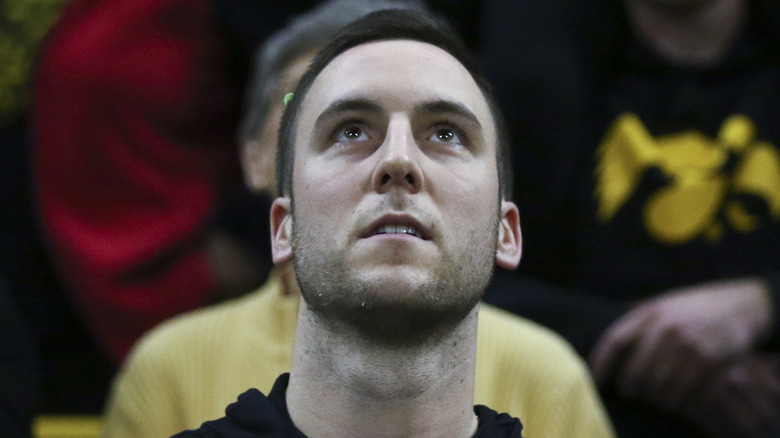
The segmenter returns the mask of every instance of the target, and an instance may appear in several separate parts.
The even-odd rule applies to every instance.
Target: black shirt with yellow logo
[[[668,64],[633,35],[619,1],[582,2],[563,0],[537,2],[489,1],[484,13],[481,60],[507,122],[513,147],[514,197],[520,209],[524,255],[518,272],[498,271],[484,299],[558,330],[586,358],[602,332],[637,302],[679,286],[758,275],[771,285],[776,317],[780,310],[780,8],[767,1],[770,10],[759,10],[758,1],[751,2],[750,24],[722,61],[709,66],[677,66]],[[698,436],[681,426],[655,429],[649,436]],[[779,351],[780,317],[771,339],[760,348]],[[649,424],[638,423],[637,430],[653,431]]]

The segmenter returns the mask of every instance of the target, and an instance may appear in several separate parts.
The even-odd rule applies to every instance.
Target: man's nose
[[[396,120],[390,122],[384,141],[379,150],[380,158],[374,171],[373,180],[374,189],[379,193],[383,193],[395,187],[404,189],[411,193],[417,193],[424,185],[423,175],[420,165],[421,152],[416,142],[409,122],[405,120]]]

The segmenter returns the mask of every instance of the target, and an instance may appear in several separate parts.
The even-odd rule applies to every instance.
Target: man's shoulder
[[[284,373],[278,378],[271,392],[266,396],[257,389],[250,389],[238,396],[238,400],[227,407],[225,417],[203,423],[197,430],[184,431],[174,436],[174,438],[200,437],[229,438],[307,438],[294,425],[288,414],[284,395],[289,379],[289,374]]]
[[[156,354],[154,352],[167,349],[171,345],[179,345],[204,341],[200,334],[209,333],[218,328],[237,320],[240,316],[248,310],[248,304],[258,299],[257,294],[253,293],[250,295],[212,306],[195,310],[172,318],[155,327],[140,339],[132,355]]]
[[[199,437],[279,437],[285,436],[276,434],[269,428],[264,428],[263,424],[270,419],[277,417],[275,410],[265,395],[256,389],[250,389],[238,396],[238,400],[227,407],[225,417],[205,422],[198,429],[184,431],[174,435],[174,438]]]
[[[494,410],[482,405],[478,405],[474,407],[475,416],[477,416],[479,424],[477,431],[473,438],[522,438],[522,432],[523,426],[519,419],[515,418],[508,414],[504,413],[499,414]]]
[[[208,418],[217,418],[224,414],[224,409],[240,393],[250,387],[269,388],[280,373],[289,369],[294,324],[289,321],[294,310],[284,299],[279,288],[270,279],[264,288],[239,298],[185,314],[163,323],[145,335],[135,347],[114,381],[106,411],[105,430],[111,431],[105,436],[126,436],[129,427],[139,431],[166,431],[153,436],[169,436],[172,432],[195,427]],[[280,321],[287,321],[274,331],[263,329]]]
[[[533,392],[554,386],[559,391],[566,389],[588,387],[592,385],[588,368],[584,361],[567,341],[555,332],[534,322],[490,305],[481,304],[479,321],[477,370],[478,374],[490,371],[503,377],[504,381],[519,385]]]
[[[610,424],[584,361],[562,337],[548,329],[526,319],[482,303],[480,311],[475,397],[476,401],[520,417],[526,422],[526,434],[551,437],[613,436]]]
[[[161,353],[168,350],[174,345],[181,349],[187,346],[197,347],[189,351],[193,353],[203,349],[204,343],[211,339],[215,341],[220,341],[220,334],[230,335],[241,332],[233,329],[236,325],[240,326],[245,319],[257,317],[258,313],[262,314],[271,301],[278,297],[278,282],[271,278],[268,283],[259,289],[241,297],[210,306],[197,309],[174,317],[160,324],[145,334],[138,342],[133,351],[131,357],[142,357],[151,355],[159,357],[165,357]]]
[[[569,343],[558,334],[546,327],[527,319],[485,303],[480,304],[478,341],[486,346],[497,344],[495,348],[499,348],[507,354],[515,353],[521,355],[531,352],[544,356],[545,360],[559,360],[563,359],[581,364],[581,360]]]

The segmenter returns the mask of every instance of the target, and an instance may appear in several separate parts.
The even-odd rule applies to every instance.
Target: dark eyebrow
[[[415,111],[420,114],[435,114],[450,113],[466,119],[471,123],[472,123],[481,131],[482,127],[479,121],[472,111],[470,110],[463,104],[447,100],[432,100],[434,101],[424,102],[415,106]]]
[[[325,120],[339,113],[350,111],[358,111],[375,113],[380,114],[384,112],[381,106],[375,102],[365,98],[358,97],[354,98],[350,98],[340,99],[333,102],[319,115],[314,124],[315,127],[319,125]]]
[[[331,103],[317,118],[314,125],[316,127],[335,115],[341,113],[351,111],[356,111],[367,112],[377,114],[382,114],[386,112],[379,104],[372,100],[362,97],[351,97],[337,100]],[[482,125],[472,111],[468,109],[465,105],[453,101],[440,99],[420,103],[415,106],[414,111],[419,114],[425,115],[448,114],[453,114],[466,120],[473,125],[480,131],[482,130]]]

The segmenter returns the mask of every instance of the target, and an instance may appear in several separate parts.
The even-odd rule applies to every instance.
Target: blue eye
[[[447,127],[439,127],[433,134],[429,139],[436,142],[451,143],[463,145],[465,140],[455,129]]]
[[[367,135],[364,132],[359,126],[355,125],[349,125],[341,128],[337,131],[334,139],[336,142],[363,141],[368,139]]]

